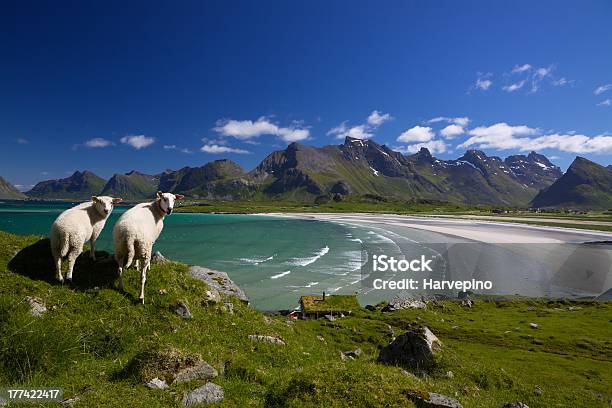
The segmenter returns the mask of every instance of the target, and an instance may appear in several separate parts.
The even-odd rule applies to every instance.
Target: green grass
[[[325,320],[288,321],[285,317],[269,317],[235,300],[235,314],[230,314],[221,307],[202,302],[206,285],[189,277],[185,265],[174,263],[154,265],[147,281],[145,306],[137,304],[139,281],[136,270],[125,271],[127,295],[115,289],[113,262],[99,253],[101,259],[94,264],[83,254],[74,273],[74,287],[53,283],[47,242],[37,237],[22,237],[0,232],[0,384],[11,386],[43,386],[64,388],[66,397],[81,395],[74,407],[179,407],[183,393],[201,384],[198,380],[159,390],[148,390],[142,382],[154,375],[166,376],[169,365],[181,365],[202,357],[221,373],[214,381],[224,388],[226,398],[222,406],[366,406],[414,406],[407,396],[410,390],[433,391],[456,397],[466,407],[500,407],[505,403],[519,400],[532,407],[606,407],[612,395],[612,304],[608,302],[580,302],[537,300],[477,301],[471,310],[449,300],[425,309],[387,313],[357,309],[352,315],[332,322]],[[434,369],[414,377],[405,375],[402,368],[377,363],[378,350],[414,321],[427,325],[443,342],[443,350]],[[36,296],[43,299],[49,311],[40,318],[30,316],[25,296]],[[249,342],[249,334],[280,336],[287,346]],[[172,309],[178,300],[188,303],[194,317],[190,320],[181,319]],[[341,360],[340,352],[361,348],[364,354],[356,360]],[[544,390],[540,397],[533,393],[537,384]],[[539,324],[537,331],[529,327],[530,321]]]

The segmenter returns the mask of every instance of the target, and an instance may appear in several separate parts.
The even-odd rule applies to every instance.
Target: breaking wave
[[[294,258],[287,262],[291,265],[298,266],[306,266],[311,264],[315,262],[325,255],[329,252],[329,248],[330,247],[326,246],[325,247],[316,252],[314,256],[303,258]]]
[[[277,279],[287,275],[291,273],[290,269],[289,271],[287,271],[280,273],[276,275],[271,276],[270,279]]]

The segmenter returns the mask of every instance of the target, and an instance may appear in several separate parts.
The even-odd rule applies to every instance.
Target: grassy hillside
[[[212,381],[225,389],[224,406],[414,406],[407,394],[410,390],[433,391],[457,398],[465,407],[500,407],[505,403],[520,400],[533,408],[563,406],[605,407],[612,396],[612,355],[610,339],[611,303],[526,300],[498,302],[477,301],[471,310],[449,300],[425,309],[386,313],[361,309],[352,316],[335,320],[288,321],[283,317],[269,317],[234,300],[234,313],[223,306],[203,302],[206,285],[189,277],[186,266],[175,263],[153,265],[147,284],[147,305],[137,305],[138,276],[135,270],[126,271],[126,295],[115,289],[113,261],[100,252],[100,260],[94,264],[84,254],[77,263],[74,287],[56,285],[53,281],[47,241],[34,237],[20,237],[0,232],[0,384],[32,387],[37,386],[64,387],[66,397],[80,396],[74,407],[157,407],[180,406],[183,393],[201,385],[202,381],[187,382],[161,390],[148,390],[142,382],[156,375],[163,376],[170,363],[202,358],[217,369],[220,376]],[[415,320],[428,326],[443,342],[443,350],[434,369],[412,375],[401,368],[377,363],[378,350]],[[49,310],[41,317],[31,317],[26,296],[40,297]],[[286,346],[250,342],[250,334],[280,336]],[[178,300],[188,304],[194,317],[190,320],[181,319],[173,310]],[[362,356],[354,360],[340,358],[340,352],[362,348]],[[538,330],[530,328],[531,321],[539,325]],[[541,395],[536,394],[536,385],[542,389]]]

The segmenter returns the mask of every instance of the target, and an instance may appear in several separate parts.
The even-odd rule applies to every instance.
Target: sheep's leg
[[[63,283],[64,279],[63,278],[61,269],[62,263],[62,257],[60,256],[55,256],[54,262],[55,260],[56,274],[56,279],[61,283]]]
[[[134,267],[135,267],[137,271],[141,271],[140,266],[140,260],[138,259],[136,259],[134,263]]]
[[[141,287],[140,296],[139,298],[142,304],[144,304],[144,291],[146,280],[148,270],[149,272],[150,266],[150,257],[143,261],[143,263],[141,273]]]
[[[119,288],[121,291],[125,291],[125,287],[124,282],[122,276],[123,270],[123,266],[122,266],[124,261],[122,258],[119,262],[118,272],[119,284]]]
[[[96,261],[95,248],[97,237],[95,234],[91,237],[90,241],[91,243],[91,249],[90,254],[91,258],[94,262]]]
[[[68,269],[66,277],[67,281],[72,282],[72,276],[75,263],[77,258],[79,254],[79,250],[71,250],[68,255]]]

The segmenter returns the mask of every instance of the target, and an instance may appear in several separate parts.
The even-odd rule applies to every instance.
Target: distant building
[[[326,295],[324,292],[322,295],[302,296],[299,301],[300,305],[300,311],[302,319],[323,317],[327,315],[337,316],[344,315],[349,315],[355,310],[359,309],[362,306],[360,306],[356,295]]]

